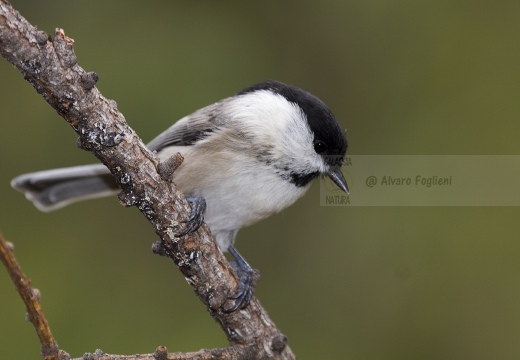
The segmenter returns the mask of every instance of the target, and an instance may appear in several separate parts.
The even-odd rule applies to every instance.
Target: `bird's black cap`
[[[307,118],[309,127],[314,135],[314,142],[316,151],[325,158],[327,164],[334,167],[340,167],[347,149],[347,140],[344,132],[339,125],[335,117],[325,103],[315,96],[295,86],[286,84],[278,81],[269,80],[254,85],[239,92],[238,95],[245,94],[261,90],[267,90],[282,96],[290,102],[294,103],[300,107]]]

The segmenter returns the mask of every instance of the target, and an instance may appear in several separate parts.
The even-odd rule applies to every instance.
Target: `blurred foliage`
[[[59,26],[76,41],[75,49],[81,66],[100,75],[98,86],[105,96],[114,99],[130,124],[146,142],[177,119],[260,80],[277,79],[303,87],[326,101],[348,132],[351,154],[520,154],[520,46],[520,1],[333,1],[99,1],[11,1],[31,23],[51,34]],[[317,185],[305,197],[285,212],[239,232],[237,247],[263,275],[256,292],[277,325],[282,329],[299,359],[454,359],[520,359],[519,207],[320,207]],[[1,231],[14,245],[23,269],[41,291],[44,310],[60,346],[76,357],[100,347],[104,352],[129,354],[151,352],[160,344],[173,352],[225,345],[227,340],[170,261],[151,255],[150,246],[155,239],[152,229],[136,209],[123,209],[114,198],[82,203],[53,213],[42,214],[9,186],[10,179],[21,173],[94,161],[93,156],[76,148],[75,135],[11,65],[0,60],[0,159]],[[24,319],[24,308],[5,272],[0,269],[0,358],[39,359],[39,346],[33,329]]]

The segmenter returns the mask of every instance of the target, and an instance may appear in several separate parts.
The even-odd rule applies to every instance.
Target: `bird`
[[[176,235],[183,236],[197,229],[203,219],[209,227],[220,249],[234,256],[233,265],[238,275],[238,289],[230,298],[235,303],[225,312],[233,312],[248,306],[254,291],[254,270],[235,248],[235,239],[239,230],[281,211],[291,205],[307,191],[315,178],[328,176],[342,191],[349,193],[341,168],[348,146],[346,135],[331,111],[322,100],[301,88],[273,80],[267,80],[248,87],[231,96],[200,109],[179,120],[147,144],[148,149],[156,152],[161,161],[165,161],[177,153],[182,153],[184,161],[173,174],[173,181],[185,195],[193,210],[184,228]],[[22,192],[40,210],[45,212],[58,209],[77,201],[116,194],[119,189],[111,173],[102,163],[41,171],[20,175],[11,181],[12,187]]]

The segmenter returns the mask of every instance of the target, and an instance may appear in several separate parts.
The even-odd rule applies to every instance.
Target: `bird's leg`
[[[176,236],[179,237],[185,236],[187,234],[195,231],[199,228],[202,223],[204,219],[204,214],[206,207],[206,202],[204,198],[199,196],[189,195],[185,197],[191,206],[191,212],[189,218],[182,223],[186,223],[186,227],[182,230],[177,233]]]
[[[235,260],[232,265],[236,271],[239,278],[238,281],[238,287],[236,293],[229,299],[235,300],[235,304],[229,309],[225,309],[224,312],[231,313],[239,309],[247,307],[253,295],[254,289],[254,270],[233,246],[229,246],[228,250]]]
[[[249,304],[254,292],[254,270],[233,246],[229,246],[228,250],[235,260],[232,264],[239,278],[237,292],[229,299],[235,300],[235,304],[229,309],[223,310],[227,313],[231,313],[237,310],[245,307]],[[175,236],[180,237],[197,230],[202,223],[204,218],[204,212],[206,208],[206,203],[205,199],[199,196],[189,195],[185,197],[190,203],[192,209],[188,220],[184,221],[188,225]],[[160,253],[161,248],[155,253]]]

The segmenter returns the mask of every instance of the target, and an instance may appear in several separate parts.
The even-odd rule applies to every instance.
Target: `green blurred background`
[[[15,1],[11,3],[31,22],[50,34],[59,26],[74,40],[80,66],[101,76],[98,87],[106,97],[114,99],[132,127],[146,141],[183,116],[263,79],[277,79],[303,87],[323,99],[348,131],[351,154],[520,154],[520,45],[520,1],[357,1],[109,1]],[[520,359],[520,257],[519,207],[319,207],[319,188],[317,183],[305,197],[286,211],[238,233],[238,249],[263,274],[256,293],[300,359]],[[155,238],[152,229],[135,208],[125,209],[113,198],[82,203],[48,214],[41,213],[8,185],[12,177],[25,172],[93,162],[93,156],[76,148],[74,133],[9,63],[2,60],[0,64],[0,164],[0,230],[16,247],[16,254],[33,285],[41,290],[44,310],[60,346],[76,357],[100,347],[104,352],[125,354],[153,352],[157,345],[166,345],[170,351],[188,351],[226,345],[225,338],[171,261],[152,255],[150,247]],[[0,359],[39,359],[39,346],[33,329],[24,319],[24,308],[4,270],[0,270]]]

